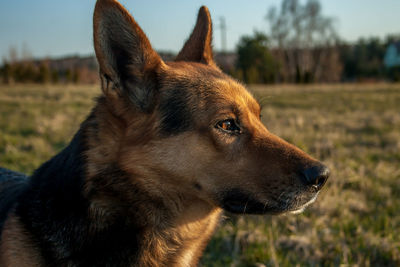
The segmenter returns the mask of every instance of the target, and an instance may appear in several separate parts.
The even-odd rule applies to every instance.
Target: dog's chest
[[[220,209],[217,209],[210,214],[210,215],[199,220],[195,220],[191,221],[189,220],[185,223],[180,225],[177,229],[182,241],[182,245],[176,257],[175,266],[196,266],[198,261],[201,256],[204,249],[212,235],[220,220],[220,216],[221,212]]]

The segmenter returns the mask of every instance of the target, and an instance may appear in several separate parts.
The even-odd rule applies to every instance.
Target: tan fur
[[[180,255],[177,256],[176,266],[194,266],[198,261],[206,245],[218,224],[221,211],[222,209],[216,208],[210,212],[208,208],[197,204],[189,210],[183,214],[184,218],[179,218],[176,223],[178,227],[177,231],[184,237],[183,244]]]
[[[154,229],[148,229],[148,233],[145,238],[143,251],[139,257],[140,266],[196,266],[201,255],[206,245],[219,222],[221,210],[218,207],[210,210],[208,206],[204,206],[198,203],[193,203],[194,205],[188,209],[188,212],[183,214],[177,218],[173,225],[169,226],[165,229],[160,229],[162,224]]]
[[[40,255],[36,249],[34,244],[26,231],[17,218],[11,213],[5,223],[2,235],[0,246],[0,266],[5,267],[37,267],[42,266]]]

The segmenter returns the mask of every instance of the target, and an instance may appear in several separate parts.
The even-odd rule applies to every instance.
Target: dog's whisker
[[[246,214],[247,204],[248,206],[248,201],[247,201],[244,207],[243,215],[244,214]]]
[[[268,202],[268,201],[265,201],[264,204],[263,211],[264,213],[267,206]]]

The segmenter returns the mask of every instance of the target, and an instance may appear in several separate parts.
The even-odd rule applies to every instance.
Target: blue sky
[[[92,16],[95,0],[0,0],[0,59],[7,55],[10,46],[14,46],[21,50],[24,44],[34,57],[72,55],[77,54],[83,55],[93,53],[92,38]],[[178,51],[194,25],[198,8],[202,5],[208,6],[214,21],[214,48],[220,49],[220,32],[218,28],[219,17],[224,16],[228,27],[228,49],[233,50],[241,35],[252,33],[254,29],[267,30],[268,26],[264,18],[270,6],[280,6],[280,0],[187,0],[121,0],[120,2],[129,10],[143,29],[156,49],[163,50]],[[383,37],[390,33],[400,33],[400,0],[320,0],[325,15],[337,18],[337,30],[343,39],[353,41],[361,37],[376,36]]]

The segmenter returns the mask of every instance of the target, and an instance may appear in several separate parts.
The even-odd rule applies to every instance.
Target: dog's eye
[[[234,119],[226,119],[228,120],[224,120],[217,123],[216,128],[218,128],[230,133],[240,133],[241,130]]]

